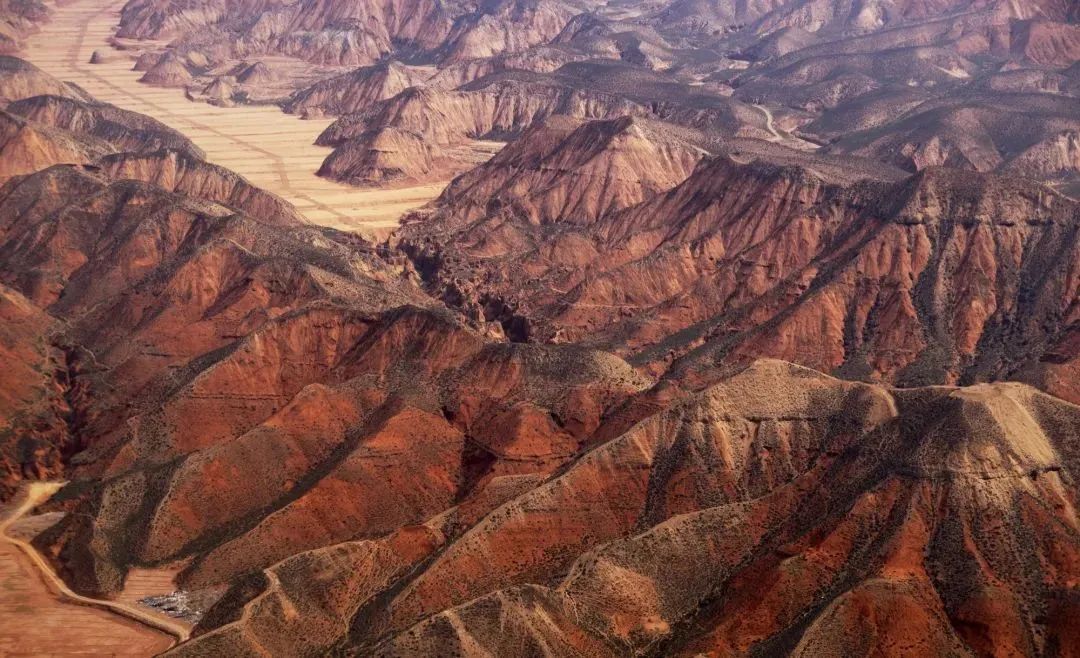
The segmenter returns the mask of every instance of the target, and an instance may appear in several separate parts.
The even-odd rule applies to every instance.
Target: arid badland
[[[347,656],[1080,656],[1080,3],[1054,0],[0,0],[0,655]]]

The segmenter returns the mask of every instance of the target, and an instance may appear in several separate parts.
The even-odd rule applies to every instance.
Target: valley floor
[[[55,656],[59,655],[136,656],[156,655],[173,645],[173,637],[111,612],[63,601],[54,590],[58,581],[38,562],[41,558],[26,550],[27,545],[15,526],[28,511],[55,491],[56,487],[49,489],[50,483],[38,483],[31,486],[4,509],[0,509],[0,656]]]
[[[331,123],[332,119],[304,120],[284,113],[275,106],[245,106],[222,108],[189,100],[182,89],[154,87],[137,82],[143,73],[132,70],[131,54],[116,50],[108,44],[125,0],[77,0],[53,5],[53,19],[28,41],[27,48],[19,55],[59,79],[76,83],[98,99],[132,111],[147,114],[182,132],[206,152],[208,160],[240,173],[252,183],[278,194],[295,205],[312,223],[368,233],[394,228],[402,215],[438,196],[446,182],[391,190],[363,190],[318,177],[314,173],[331,149],[314,145],[315,138]],[[95,49],[107,55],[105,63],[88,63]]]

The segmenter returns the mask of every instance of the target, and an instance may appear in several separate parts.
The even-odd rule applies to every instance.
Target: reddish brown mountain
[[[181,50],[226,52],[235,58],[258,52],[298,57],[314,63],[344,66],[369,66],[397,51],[426,53],[446,64],[522,50],[554,38],[576,11],[570,4],[551,0],[504,0],[487,4],[482,10],[470,2],[432,2],[428,0],[386,0],[360,5],[329,0],[303,0],[296,2],[261,0],[239,3],[205,0],[181,6],[157,0],[136,0],[127,4],[122,12],[118,37],[148,39],[172,38]]]
[[[498,214],[534,225],[557,223],[590,224],[611,213],[636,204],[685,180],[699,160],[709,154],[699,144],[706,143],[700,134],[658,122],[631,117],[591,122],[560,117],[552,117],[530,129],[489,161],[455,179],[442,196],[442,203],[454,206],[453,221],[465,225],[490,214]],[[502,245],[518,253],[516,246]],[[493,243],[490,234],[481,238]]]
[[[999,93],[979,93],[942,100],[928,100],[915,106],[902,117],[883,128],[876,127],[843,135],[828,148],[832,152],[845,152],[890,162],[910,170],[919,170],[933,166],[982,171],[1009,171],[1033,179],[1050,180],[1075,178],[1080,172],[1080,154],[1077,150],[1077,138],[1080,134],[1080,99],[1029,93]]]
[[[91,162],[114,150],[109,143],[90,137],[79,137],[67,132],[36,124],[19,116],[0,110],[0,183],[15,175],[30,173],[57,163],[80,163]]]
[[[47,95],[69,97],[81,100],[90,99],[84,92],[73,85],[61,82],[45,73],[30,63],[16,57],[0,55],[0,106],[6,107],[9,103],[34,96]]]
[[[293,226],[305,222],[292,205],[275,195],[252,185],[235,173],[197,158],[185,152],[170,149],[144,154],[120,153],[103,157],[96,162],[109,177],[116,179],[132,179],[148,182],[165,189],[221,203],[240,210],[265,222],[285,226]]]
[[[186,152],[201,158],[204,154],[187,137],[153,118],[103,103],[49,95],[39,95],[11,103],[6,109],[9,113],[23,117],[37,124],[63,130],[80,137],[91,137],[111,143],[119,151],[148,152],[161,149],[173,149]]]
[[[277,314],[266,307],[279,293],[291,298],[418,299],[419,292],[401,292],[379,263],[340,244],[335,252],[321,232],[306,226],[295,209],[278,197],[254,187],[234,173],[202,161],[188,139],[147,117],[95,102],[38,95],[12,104],[0,117],[5,184],[0,189],[0,277],[12,331],[4,339],[13,366],[0,387],[6,405],[0,418],[5,429],[0,449],[5,465],[4,489],[21,477],[55,476],[73,453],[85,448],[84,425],[108,413],[109,404],[121,405],[146,382],[170,368],[167,353],[194,355],[220,347],[238,327],[254,327]],[[93,361],[107,362],[119,379],[99,390],[87,380],[73,382],[73,373],[88,366],[83,345],[94,343]],[[385,279],[374,293],[363,288],[370,277]],[[54,333],[43,310],[65,322]],[[90,389],[87,405],[102,404],[102,412],[79,406]],[[339,278],[358,276],[362,283],[343,285]],[[187,348],[172,344],[179,334],[189,341]],[[336,285],[333,295],[316,292]],[[181,150],[159,150],[166,145],[177,145]],[[291,301],[276,313],[295,308]],[[259,216],[257,222],[237,213]],[[30,378],[30,367],[41,374]]]
[[[16,60],[0,60],[0,499],[28,478],[70,481],[45,508],[63,517],[33,541],[74,589],[97,597],[117,596],[141,569],[172,569],[196,629],[171,655],[920,656],[1075,656],[1079,646],[1080,521],[1076,518],[1080,423],[1080,176],[1076,9],[1061,0],[953,0],[597,3],[574,0],[374,0],[131,0],[121,12],[117,41],[149,83],[184,87],[189,98],[218,104],[277,103],[295,113],[338,116],[319,141],[333,149],[319,173],[366,187],[455,180],[382,244],[309,223],[283,199],[210,162],[186,137],[155,120],[105,104]]]
[[[505,140],[553,114],[596,119],[638,114],[723,136],[753,137],[809,149],[844,136],[853,141],[835,148],[912,167],[949,160],[984,171],[1021,156],[1018,173],[1052,183],[1069,194],[1079,185],[1068,128],[1046,135],[1024,134],[1007,115],[1023,115],[1072,94],[1065,71],[1077,60],[1077,13],[1066,0],[904,0],[882,4],[812,0],[724,3],[689,0],[608,5],[572,0],[501,0],[491,3],[384,0],[359,6],[338,0],[200,0],[185,3],[133,0],[122,11],[118,37],[148,40],[149,58],[137,62],[151,84],[187,87],[192,97],[218,104],[275,102],[306,116],[336,115],[343,117],[319,141],[336,149],[318,170],[321,175],[361,186],[400,185],[445,180],[482,162],[470,144],[473,139]],[[998,84],[1040,96],[1005,105],[985,102],[976,92]],[[259,63],[261,84],[230,80],[255,64]]]
[[[285,106],[286,111],[304,114],[316,112],[335,115],[361,111],[378,101],[387,99],[423,81],[426,76],[420,71],[393,61],[357,69],[349,73],[322,81],[306,89],[296,92]]]
[[[48,20],[50,14],[49,7],[44,3],[37,0],[0,0],[0,56],[15,53],[22,47],[25,38],[37,30],[40,24]]]
[[[786,166],[747,161],[729,145],[726,155],[706,161],[684,182],[643,202],[580,226],[565,226],[558,232],[538,230],[529,219],[529,195],[501,186],[517,198],[480,207],[467,193],[468,177],[451,186],[426,221],[410,229],[418,238],[405,240],[435,291],[481,318],[500,320],[519,337],[586,343],[619,351],[638,364],[659,368],[691,349],[680,370],[748,356],[772,356],[854,376],[908,383],[936,383],[1018,377],[1041,383],[1077,358],[1070,338],[1075,320],[1078,205],[1035,183],[935,169],[896,183],[894,173],[882,169],[878,182],[859,179],[872,173],[870,165],[775,152],[765,156]],[[528,188],[554,198],[574,198],[575,190],[594,179],[589,159],[584,166],[551,173],[554,181]],[[510,155],[492,160],[480,180],[495,180]],[[1050,389],[1077,401],[1071,386],[1061,383]]]
[[[66,385],[69,381],[67,354],[62,350],[49,344],[47,339],[56,329],[55,320],[16,291],[0,283],[0,356],[4,361],[6,371],[0,384],[0,498],[8,499],[15,493],[17,484],[24,479],[46,479],[59,476],[64,471],[64,463],[73,454],[75,446],[70,445],[67,418],[71,409],[64,395],[71,392]]]
[[[1078,459],[1066,438],[1080,423],[1077,408],[1018,385],[898,390],[842,382],[777,361],[759,363],[621,432],[556,475],[519,493],[505,490],[466,499],[452,518],[487,503],[499,506],[462,533],[442,516],[376,540],[355,541],[296,555],[233,589],[211,613],[196,639],[172,652],[176,655],[247,653],[258,647],[289,655],[335,649],[355,654],[416,655],[442,652],[509,654],[613,655],[655,650],[670,655],[753,651],[816,654],[821,643],[849,642],[866,652],[902,644],[923,655],[972,652],[991,645],[1024,654],[1075,646],[1068,575],[1075,570],[1077,545],[1068,476]]]

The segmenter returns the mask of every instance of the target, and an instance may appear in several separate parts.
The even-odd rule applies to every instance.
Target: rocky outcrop
[[[360,66],[370,65],[395,50],[395,44],[422,50],[433,48],[449,34],[452,21],[463,13],[464,8],[454,3],[443,4],[424,0],[390,0],[359,6],[327,0],[305,0],[275,15],[266,14],[250,35],[256,39],[264,35],[271,40],[276,50],[325,64]],[[348,26],[344,31],[338,26]]]
[[[162,55],[154,52],[143,52],[137,57],[135,59],[132,70],[137,71],[146,72],[152,69],[157,63],[161,59]]]
[[[16,175],[31,173],[56,164],[80,164],[93,162],[100,156],[113,152],[113,148],[108,142],[88,137],[78,137],[67,132],[36,124],[19,116],[0,111],[0,183]]]
[[[276,76],[271,68],[261,61],[258,61],[246,66],[241,66],[236,78],[239,83],[246,85],[264,85],[272,83],[276,81]]]
[[[241,2],[228,2],[221,0],[200,0],[182,5],[177,5],[167,0],[136,0],[126,4],[122,10],[117,36],[129,39],[168,39],[192,30],[200,30],[224,19],[257,16],[261,13],[277,9],[287,3],[274,0],[245,0]]]
[[[492,74],[451,92],[429,89],[409,89],[358,114],[343,116],[319,137],[319,144],[333,146],[386,127],[409,130],[438,145],[459,143],[463,137],[489,137],[515,135],[536,121],[551,115],[563,115],[578,118],[611,118],[627,115],[641,115],[701,129],[724,129],[734,133],[749,125],[757,126],[763,123],[760,113],[736,101],[711,99],[696,93],[692,87],[668,84],[662,78],[617,64],[583,63],[566,65],[551,75],[509,71]],[[439,117],[439,121],[425,120],[433,114]]]
[[[446,64],[483,58],[526,50],[530,47],[548,42],[558,35],[578,10],[569,4],[551,0],[501,0],[488,7],[487,11],[464,16],[461,20],[457,21],[438,51],[441,61]]]
[[[37,0],[0,0],[0,56],[17,53],[22,47],[27,36],[37,31],[40,24],[46,22],[50,15],[50,9],[46,4]]]
[[[762,39],[742,53],[744,57],[755,60],[766,60],[781,57],[816,44],[821,39],[817,35],[799,27],[780,28]]]
[[[1080,170],[1080,129],[1071,129],[1065,128],[1054,134],[1048,135],[1043,139],[1029,146],[1008,162],[1004,169],[1032,179],[1076,179]]]
[[[236,93],[235,82],[231,77],[225,76],[214,78],[214,81],[204,87],[200,93],[200,97],[211,104],[226,107],[234,105],[234,100]]]
[[[164,87],[186,87],[194,78],[186,63],[179,57],[170,52],[163,56],[139,78],[139,82]]]
[[[409,88],[422,82],[425,77],[422,71],[393,61],[388,61],[325,80],[293,94],[283,108],[289,113],[308,114],[314,111],[334,115],[361,112],[376,102],[390,98]]]
[[[978,71],[977,65],[950,48],[917,46],[859,53],[829,53],[801,56],[803,51],[797,51],[791,56],[796,61],[789,63],[782,58],[763,64],[761,72],[745,74],[735,92],[740,99],[772,98],[813,111],[831,108],[883,87],[903,88],[910,86],[950,86],[969,79]]]
[[[463,227],[483,217],[502,225],[501,216],[536,226],[557,223],[589,225],[614,212],[639,203],[682,182],[692,171],[696,163],[709,153],[699,145],[708,142],[698,134],[658,122],[630,117],[593,122],[565,117],[551,117],[530,129],[486,163],[455,179],[440,197],[439,203],[455,209],[446,219]],[[520,245],[507,244],[502,247],[508,252],[520,252]]]
[[[358,185],[375,187],[396,184],[411,184],[448,179],[476,162],[456,159],[447,149],[429,143],[413,132],[391,128],[387,128],[346,143],[329,155],[317,171],[318,175]],[[463,143],[467,140],[463,135],[459,142]]]
[[[1014,52],[1020,54],[1028,60],[1043,66],[1060,67],[1068,66],[1080,60],[1080,25],[1049,21],[1042,18],[1036,18],[1019,24],[1014,29],[1012,48]]]
[[[291,204],[274,194],[252,185],[234,172],[196,158],[183,151],[165,150],[146,154],[123,153],[102,157],[96,163],[107,176],[114,179],[130,179],[143,181],[168,190],[230,206],[265,223],[282,226],[294,226],[304,223],[302,216]]]
[[[181,133],[150,117],[95,101],[86,101],[54,96],[37,96],[10,104],[7,109],[11,114],[20,116],[39,124],[63,130],[78,135],[91,137],[108,142],[120,151],[146,152],[168,149],[183,151],[199,158],[203,157],[203,152]]]
[[[42,71],[30,63],[16,57],[0,55],[0,109],[15,101],[42,95],[49,95],[73,98],[79,100],[89,100],[89,96],[73,85],[62,82]]]
[[[878,126],[844,136],[828,148],[833,153],[850,153],[889,162],[913,171],[935,166],[981,171],[1012,170],[1035,179],[1049,180],[1063,175],[1073,177],[1080,175],[1068,155],[1068,134],[1080,130],[1080,100],[1032,93],[999,94],[973,94],[921,103],[903,117],[884,128]]]
[[[298,57],[313,63],[337,66],[370,66],[394,54],[425,53],[445,64],[524,50],[553,38],[577,11],[571,5],[552,0],[502,0],[484,7],[482,11],[467,3],[423,0],[383,0],[360,7],[332,0],[302,0],[296,3],[265,0],[231,3],[220,0],[204,0],[181,7],[153,0],[130,2],[122,13],[118,37],[156,39],[168,37],[242,57],[251,53],[269,53]]]

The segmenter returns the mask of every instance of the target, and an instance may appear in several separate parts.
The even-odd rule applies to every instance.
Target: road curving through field
[[[83,596],[71,590],[55,572],[45,558],[27,540],[9,534],[9,530],[30,511],[50,498],[66,483],[50,481],[26,483],[19,493],[13,508],[0,522],[0,633],[0,655],[63,654],[65,646],[76,652],[100,650],[105,653],[143,655],[165,649],[188,638],[190,630],[183,623],[156,617],[132,605]],[[35,624],[18,624],[17,613],[29,614]],[[45,585],[48,590],[44,597],[38,585]],[[28,573],[27,562],[35,573]],[[56,641],[57,646],[45,645]],[[47,635],[37,633],[44,630]]]

